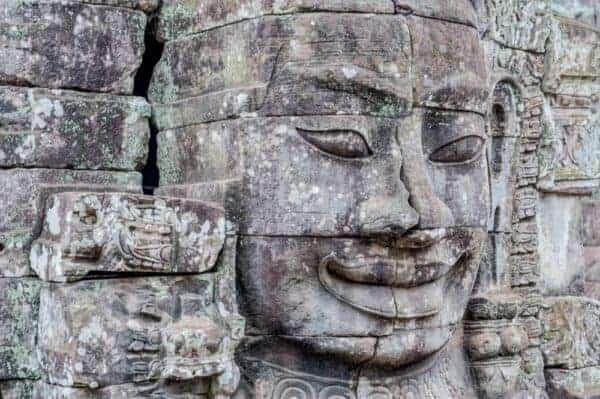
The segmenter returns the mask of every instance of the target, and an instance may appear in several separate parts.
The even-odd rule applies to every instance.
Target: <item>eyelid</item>
[[[477,135],[468,135],[451,141],[440,146],[429,154],[429,160],[434,163],[439,164],[462,164],[469,163],[477,159],[483,152],[485,142],[485,138]]]
[[[310,144],[320,150],[331,155],[349,159],[360,159],[370,157],[373,153],[363,135],[357,131],[346,129],[318,130],[312,130],[296,128],[301,137]]]

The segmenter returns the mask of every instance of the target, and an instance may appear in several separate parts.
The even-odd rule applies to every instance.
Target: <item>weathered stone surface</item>
[[[600,224],[600,201],[595,199],[591,200],[587,200],[582,203],[582,224],[583,222],[582,231],[583,246],[592,248],[600,246],[600,229],[598,228]]]
[[[481,266],[479,271],[475,288],[475,293],[484,292],[500,287],[505,287],[509,285],[512,267],[511,262],[511,257],[512,241],[509,233],[489,233],[487,239],[485,251],[482,257]]]
[[[401,13],[413,13],[419,16],[427,17],[470,25],[476,28],[477,20],[477,16],[473,7],[473,2],[466,0],[459,0],[444,2],[436,0],[393,0],[396,7],[396,12]]]
[[[594,0],[552,0],[550,3],[550,9],[556,14],[572,20],[582,22],[591,25],[600,26],[600,5]]]
[[[112,279],[80,282],[66,285],[49,285],[42,290],[40,304],[39,341],[39,358],[44,377],[48,382],[65,386],[97,388],[106,386],[163,379],[188,380],[199,378],[217,378],[224,374],[236,373],[237,369],[233,363],[233,351],[239,338],[239,318],[222,318],[214,301],[214,275],[207,274],[199,276],[157,277],[138,279]]]
[[[474,396],[456,329],[460,324],[477,271],[488,221],[489,185],[485,152],[485,115],[488,90],[482,48],[475,28],[442,20],[453,6],[415,2],[413,11],[398,7],[405,15],[349,13],[309,13],[285,16],[267,16],[218,27],[167,43],[149,90],[156,114],[162,193],[209,200],[222,204],[237,236],[236,268],[241,312],[247,319],[253,350],[240,350],[237,359],[243,370],[239,397],[381,397],[401,397],[435,391],[439,397]],[[416,369],[436,370],[418,375],[421,386],[416,392],[397,371]],[[435,354],[440,353],[457,362],[438,361]]]
[[[31,393],[31,399],[111,399],[134,398],[151,398],[155,397],[163,399],[178,399],[182,398],[199,399],[210,399],[210,381],[202,379],[197,380],[178,382],[160,382],[130,383],[111,386],[98,389],[80,388],[74,388],[48,384],[41,381],[34,384]],[[29,397],[22,398],[16,397],[20,399],[29,399]]]
[[[12,61],[0,63],[0,84],[72,89],[128,94],[133,90],[133,78],[142,60],[146,16],[141,12],[124,8],[99,6],[74,2],[51,2],[30,0],[26,1],[6,0],[0,6],[0,37],[3,43],[0,54],[3,59]]]
[[[0,192],[0,224],[0,276],[19,276],[32,274],[29,265],[29,251],[32,240],[36,238],[41,231],[46,199],[50,194],[63,191],[110,191],[141,192],[141,176],[137,173],[113,172],[99,172],[41,169],[12,169],[10,170],[0,170],[0,185],[3,189]]]
[[[158,138],[159,194],[177,198],[146,197],[129,193],[140,189],[127,173],[53,170],[0,171],[10,176],[0,204],[0,266],[2,280],[43,285],[40,339],[15,337],[11,323],[29,312],[26,300],[0,299],[6,346],[10,369],[0,370],[0,396],[23,399],[69,398],[354,399],[426,398],[537,399],[599,396],[598,303],[589,298],[547,295],[586,295],[600,298],[600,239],[596,239],[596,213],[588,200],[600,186],[599,3],[589,0],[181,0],[120,0],[11,0],[0,5],[0,37],[6,37],[0,69],[0,167],[135,170],[143,162],[148,130],[146,105],[131,97],[132,79],[143,59],[143,68],[135,77],[135,94],[149,97]],[[147,182],[155,168],[154,140],[150,141]],[[31,264],[48,282],[4,277],[32,275]],[[30,354],[39,350],[41,373]],[[149,47],[142,58],[144,30]],[[245,333],[240,311],[249,321]],[[245,334],[244,346],[234,348]]]
[[[410,32],[412,40],[413,56],[414,101],[416,105],[447,109],[473,111],[481,113],[486,113],[485,104],[489,93],[486,85],[487,77],[487,72],[482,62],[484,56],[476,30],[458,24],[422,18],[410,18]]]
[[[54,4],[75,3],[96,5],[120,7],[136,9],[139,9],[146,12],[154,11],[158,7],[160,0],[34,0],[39,4]],[[15,1],[13,0],[6,0],[9,1]]]
[[[550,399],[589,399],[598,397],[600,394],[600,367],[595,366],[572,370],[549,368],[545,371],[545,374],[548,386],[548,392]]]
[[[89,274],[103,274],[124,272],[135,273],[201,273],[213,268],[223,247],[225,236],[225,224],[224,211],[211,205],[196,201],[112,193],[62,193],[53,195],[47,201],[43,231],[32,247],[30,256],[31,266],[41,279],[53,281],[70,281],[80,279]]]
[[[155,71],[148,96],[155,107],[155,120],[160,129],[164,129],[224,119],[252,113],[264,116],[307,115],[368,115],[380,117],[406,116],[414,103],[450,109],[484,111],[482,105],[487,95],[485,69],[476,60],[482,57],[475,30],[464,26],[425,18],[382,15],[308,13],[290,16],[260,18],[227,26],[166,44],[163,56]],[[191,52],[198,57],[187,57]],[[417,97],[413,99],[413,86]]]
[[[163,185],[173,184],[240,180],[225,194],[236,199],[230,203],[228,217],[239,222],[240,233],[265,235],[304,235],[375,234],[381,232],[406,231],[416,224],[417,216],[407,202],[408,188],[416,198],[414,205],[419,211],[419,227],[434,228],[458,226],[484,226],[487,222],[487,208],[488,192],[485,159],[480,156],[483,149],[482,118],[472,113],[423,111],[410,118],[398,120],[357,117],[257,118],[222,122],[163,132],[159,136],[159,163]],[[469,161],[455,167],[443,165],[456,157],[463,157]],[[457,142],[466,143],[457,153],[443,153]],[[401,168],[406,176],[403,181],[399,179]],[[465,193],[463,187],[478,187]],[[417,153],[409,150],[423,146]],[[395,137],[403,142],[400,146]]]
[[[540,314],[543,326],[542,347],[546,367],[573,369],[600,365],[600,337],[598,333],[598,326],[600,319],[600,302],[588,298],[576,297],[549,297],[544,300],[545,307]]]
[[[538,220],[540,264],[542,274],[544,293],[548,295],[562,295],[577,294],[582,292],[585,269],[582,238],[580,229],[581,223],[581,207],[580,200],[576,197],[571,197],[552,194],[545,194],[538,203],[540,215]]]
[[[189,0],[182,1],[176,0],[164,0],[159,13],[156,34],[159,39],[165,41],[246,20],[253,19],[270,15],[289,14],[300,12],[316,12],[320,11],[339,12],[386,13],[394,14],[394,4],[392,0],[372,0],[367,2],[359,0],[285,0],[275,2],[271,0]]]
[[[546,191],[589,194],[599,186],[600,166],[597,155],[600,150],[600,140],[597,133],[600,120],[596,112],[598,104],[598,80],[600,73],[598,50],[600,43],[600,33],[594,27],[571,20],[558,17],[552,20],[552,34],[549,38],[545,59],[545,68],[543,90],[548,93],[549,103],[543,136],[544,146],[544,155],[541,159],[541,165],[544,178],[540,187]]]
[[[39,376],[38,364],[36,354],[38,312],[39,308],[40,282],[34,279],[26,278],[0,278],[0,330],[0,384],[3,380],[31,378],[35,378]],[[5,394],[5,387],[0,385],[0,393],[3,397],[19,397]]]
[[[446,342],[454,325],[462,317],[464,297],[461,293],[462,287],[472,284],[477,255],[465,248],[478,248],[479,237],[475,232],[457,231],[436,243],[435,249],[411,256],[407,254],[397,281],[392,282],[382,269],[379,275],[367,265],[389,264],[389,272],[394,273],[392,250],[365,240],[314,238],[245,238],[240,240],[238,254],[238,273],[242,295],[242,312],[248,319],[249,329],[257,333],[296,336],[370,337],[393,335],[399,341],[407,339],[401,351],[405,356],[418,356]],[[446,276],[436,277],[432,275],[419,281],[411,265],[434,260],[425,260],[449,250],[466,253]],[[422,345],[422,351],[412,354],[409,345]],[[420,335],[429,329],[434,332],[438,328],[438,333]],[[379,354],[383,360],[386,348],[382,348]],[[285,300],[281,300],[281,292],[286,292]],[[463,244],[456,242],[462,234]],[[333,348],[336,340],[328,343]],[[352,267],[356,267],[356,274],[352,273]],[[333,320],[331,314],[340,315]],[[444,259],[458,259],[452,256]]]
[[[591,102],[589,97],[598,94],[598,77],[600,77],[600,68],[598,50],[600,43],[600,31],[590,26],[579,23],[569,19],[557,18],[553,20],[553,31],[546,52],[546,65],[543,89],[548,92],[565,96],[573,96],[574,98],[564,98],[563,104],[568,105],[564,101],[569,100],[580,106],[585,105],[589,106]]]
[[[3,399],[32,399],[34,394],[35,381],[31,380],[8,380],[4,381],[0,380],[0,394]]]
[[[0,88],[0,167],[31,167],[126,170],[130,171],[141,169],[145,163],[148,149],[150,107],[143,98],[80,93],[68,91],[23,88],[4,86]]]
[[[220,1],[212,0],[208,1],[190,0],[183,1],[167,0],[162,5],[158,20],[157,36],[160,40],[167,41],[222,26],[246,20],[272,15],[299,13],[297,12],[376,13],[391,14],[395,12],[406,14],[413,13],[420,16],[436,18],[476,26],[476,14],[471,4],[465,0],[460,0],[442,3],[434,0],[421,1],[409,0],[373,0],[368,2],[356,0],[287,0],[276,2],[266,0]]]
[[[484,11],[482,17],[481,25],[486,26],[492,39],[507,47],[529,51],[543,53],[545,49],[546,41],[549,35],[548,0],[476,0],[477,3],[483,3],[480,9]]]

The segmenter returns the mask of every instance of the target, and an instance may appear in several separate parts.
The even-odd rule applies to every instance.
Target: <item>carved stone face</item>
[[[241,118],[216,121],[206,113],[191,116],[208,122],[161,132],[159,148],[165,148],[161,179],[167,183],[189,182],[204,183],[199,191],[214,191],[218,186],[226,193],[226,204],[239,229],[237,265],[243,312],[248,320],[250,335],[277,335],[304,342],[318,352],[333,353],[355,362],[371,359],[380,364],[399,365],[415,362],[443,348],[463,314],[477,269],[482,242],[485,236],[489,200],[483,110],[485,96],[483,59],[475,29],[433,19],[395,15],[313,14],[263,18],[226,27],[168,46],[155,81],[171,80],[161,99],[176,102],[179,96],[200,95],[204,109],[223,115],[240,113]],[[196,78],[172,73],[203,67],[212,71]],[[199,60],[181,60],[173,55],[189,52],[201,55]],[[168,117],[159,115],[158,120],[168,125]],[[160,72],[168,65],[169,74]]]

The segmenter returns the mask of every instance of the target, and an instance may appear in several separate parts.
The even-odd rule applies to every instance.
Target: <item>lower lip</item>
[[[366,313],[389,319],[414,319],[432,316],[440,312],[442,305],[443,291],[445,279],[443,277],[428,283],[410,288],[398,288],[387,286],[357,283],[337,277],[328,270],[327,262],[321,262],[319,269],[319,279],[324,288],[339,300]]]

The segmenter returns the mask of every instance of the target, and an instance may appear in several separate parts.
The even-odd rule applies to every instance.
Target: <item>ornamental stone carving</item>
[[[447,399],[540,399],[593,398],[600,392],[600,358],[598,334],[600,131],[600,5],[592,0],[5,0],[0,4],[0,366],[0,399]]]

